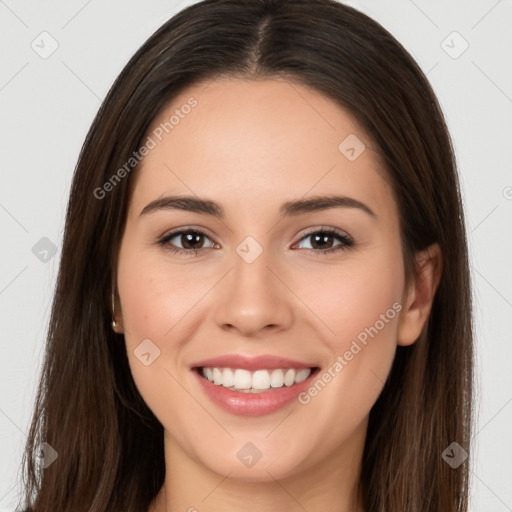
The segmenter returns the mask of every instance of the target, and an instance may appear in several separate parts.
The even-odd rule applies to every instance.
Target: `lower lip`
[[[223,409],[235,415],[248,416],[261,416],[273,413],[285,407],[295,401],[300,393],[304,391],[310,386],[312,377],[316,375],[318,369],[314,369],[307,379],[300,383],[288,387],[274,388],[273,390],[256,393],[249,393],[233,391],[223,386],[214,384],[199,374],[197,370],[193,370],[206,394],[212,401]]]

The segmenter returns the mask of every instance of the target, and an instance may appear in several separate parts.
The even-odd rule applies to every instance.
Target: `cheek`
[[[302,271],[298,273],[293,285],[297,295],[304,298],[320,329],[325,333],[324,340],[331,350],[333,356],[342,354],[350,348],[352,341],[358,340],[362,343],[370,339],[379,339],[382,347],[396,344],[396,328],[404,284],[401,254],[397,254],[393,248],[389,250],[374,251],[365,258],[354,257],[339,265],[318,266],[311,272]]]
[[[302,297],[309,297],[308,305],[315,314],[318,329],[326,333],[321,340],[328,349],[329,355],[315,383],[305,394],[301,403],[310,409],[310,416],[317,425],[339,425],[340,429],[355,428],[369,412],[381,392],[390,370],[396,353],[398,321],[402,307],[401,300],[404,282],[401,254],[392,251],[375,252],[376,256],[368,260],[355,259],[349,264],[325,269],[325,275],[317,273],[314,280],[302,278],[302,285],[297,282]],[[344,421],[340,422],[337,417],[343,417]]]
[[[308,410],[308,415],[316,428],[324,429],[324,443],[335,445],[338,438],[345,437],[359,425],[368,414],[381,392],[392,365],[396,350],[398,321],[402,307],[401,300],[404,282],[401,254],[392,254],[383,250],[371,261],[354,260],[353,265],[330,269],[329,276],[322,277],[322,293],[304,289],[303,293],[312,298],[311,306],[332,332],[322,339],[329,349],[330,357],[318,377],[301,398],[301,402]],[[324,425],[336,426],[331,430],[325,430]]]
[[[185,272],[182,266],[170,265],[157,252],[144,254],[128,243],[121,248],[118,272],[118,286],[121,299],[123,322],[127,344],[131,345],[139,343],[146,338],[168,342],[179,338],[176,334],[180,329],[183,321],[201,295],[207,291],[208,283],[201,278],[191,279],[191,272]]]
[[[191,280],[191,272],[184,272],[183,267],[169,265],[161,255],[141,252],[140,247],[127,238],[121,247],[118,270],[118,287],[121,300],[123,325],[127,354],[132,375],[138,390],[146,403],[162,424],[174,424],[174,430],[179,429],[180,422],[176,411],[187,410],[191,405],[190,397],[185,393],[176,377],[181,378],[182,365],[181,348],[190,338],[190,326],[197,308],[193,307],[212,285],[203,278]]]

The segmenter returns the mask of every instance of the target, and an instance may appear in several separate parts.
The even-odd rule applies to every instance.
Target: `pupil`
[[[199,245],[202,245],[202,241],[203,235],[199,233],[187,233],[189,234],[182,235],[182,244],[184,248],[194,249],[198,249],[193,245],[199,243]],[[185,243],[183,243],[183,238],[185,239]]]
[[[327,240],[331,238],[331,235],[327,234],[318,234],[313,236],[313,241],[312,245],[314,249],[319,247],[314,247],[319,243],[317,242],[321,243],[319,248],[325,248],[324,244],[330,245]]]

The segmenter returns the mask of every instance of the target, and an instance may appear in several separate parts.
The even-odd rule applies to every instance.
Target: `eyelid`
[[[304,238],[312,234],[321,232],[325,233],[334,234],[340,237],[345,239],[351,243],[355,243],[354,242],[353,238],[346,232],[337,228],[329,226],[322,225],[317,227],[309,228],[305,231],[301,233],[297,241],[293,245],[299,242]]]
[[[215,242],[215,238],[206,228],[198,227],[194,225],[186,225],[172,229],[158,237],[159,240],[166,238],[173,237],[179,234],[186,232],[193,232],[202,234],[207,237],[211,240]]]

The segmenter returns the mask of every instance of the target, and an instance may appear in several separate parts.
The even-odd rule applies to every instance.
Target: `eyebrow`
[[[327,196],[315,196],[305,199],[301,199],[285,202],[280,208],[279,212],[281,217],[290,217],[313,212],[334,208],[357,208],[375,218],[377,217],[374,211],[365,204],[351,197],[335,195]],[[141,211],[140,216],[161,210],[181,210],[210,215],[218,218],[223,219],[225,215],[224,210],[221,205],[213,201],[195,196],[180,195],[178,196],[167,196],[156,199],[145,206]]]

